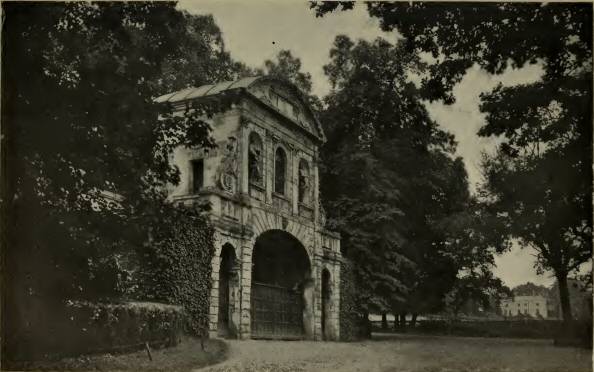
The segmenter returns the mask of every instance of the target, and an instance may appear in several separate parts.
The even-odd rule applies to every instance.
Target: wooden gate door
[[[303,316],[303,301],[301,292],[287,288],[268,284],[252,282],[251,295],[251,330],[252,338],[281,339],[300,339],[304,337]]]
[[[224,337],[228,336],[229,330],[229,280],[228,273],[224,273],[220,275],[219,284],[219,293],[218,328],[218,335]]]

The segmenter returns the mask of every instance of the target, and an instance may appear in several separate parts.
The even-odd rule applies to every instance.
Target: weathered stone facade
[[[303,275],[308,277],[298,282],[303,303],[303,338],[339,340],[339,324],[340,242],[337,234],[324,229],[323,214],[319,206],[318,146],[325,140],[322,129],[305,101],[293,86],[283,81],[264,77],[255,77],[197,88],[192,88],[160,97],[158,101],[171,103],[182,113],[190,100],[216,97],[222,92],[232,92],[238,95],[239,101],[226,111],[215,116],[212,120],[213,135],[218,146],[213,150],[178,148],[172,156],[181,173],[181,183],[170,191],[171,201],[192,205],[198,199],[208,199],[212,206],[211,217],[216,229],[216,242],[217,252],[212,263],[212,275],[213,285],[210,309],[210,330],[212,334],[221,334],[221,327],[227,327],[227,334],[243,339],[253,337],[252,315],[259,309],[252,309],[253,270],[258,264],[252,260],[258,237],[270,231],[278,231],[297,240],[303,248],[309,262],[309,268]]]

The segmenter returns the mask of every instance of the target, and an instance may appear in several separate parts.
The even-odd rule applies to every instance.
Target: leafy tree
[[[545,286],[537,285],[531,282],[527,282],[527,283],[514,287],[512,291],[514,295],[519,296],[529,296],[540,295],[548,298],[549,290]]]
[[[354,262],[362,314],[372,311],[388,312],[424,312],[442,305],[445,293],[449,290],[458,270],[457,264],[446,252],[448,247],[441,244],[443,234],[438,223],[454,212],[462,210],[468,198],[466,174],[460,159],[453,159],[455,144],[451,135],[439,129],[429,117],[414,85],[406,79],[408,72],[422,69],[423,65],[417,56],[408,52],[399,45],[395,46],[380,38],[371,43],[360,41],[356,44],[345,36],[338,36],[330,52],[331,62],[323,68],[334,90],[324,99],[327,107],[321,114],[328,140],[322,151],[323,163],[321,189],[325,208],[328,212],[330,227],[341,232],[343,253]],[[440,278],[440,286],[435,286],[436,278]]]
[[[197,106],[180,116],[172,115],[171,108],[153,103],[154,98],[173,89],[236,76],[242,69],[224,50],[220,33],[211,17],[196,17],[176,10],[174,3],[2,3],[5,16],[2,43],[3,199],[3,234],[7,249],[3,250],[3,266],[7,268],[4,319],[11,319],[4,329],[6,341],[23,334],[21,326],[31,319],[43,319],[29,313],[37,308],[49,312],[68,298],[110,298],[122,294],[127,254],[147,242],[151,228],[162,223],[167,211],[165,185],[179,181],[179,171],[168,162],[168,154],[176,145],[212,146],[208,123],[201,118],[219,109],[214,103]]]
[[[310,74],[301,70],[301,60],[293,55],[290,50],[281,50],[276,56],[274,60],[266,60],[264,63],[264,69],[255,69],[255,74],[263,74],[287,80],[296,86],[302,93],[316,112],[320,112],[322,109],[322,102],[318,97],[312,94],[312,79]]]
[[[473,302],[477,303],[484,309],[489,309],[500,301],[501,298],[511,296],[511,290],[502,283],[501,279],[494,277],[492,270],[484,269],[473,270],[461,276],[456,281],[452,289],[448,294],[447,303],[447,309],[452,312],[455,319],[468,302]]]
[[[542,80],[532,84],[508,87],[498,86],[491,92],[482,96],[481,110],[487,114],[487,122],[477,133],[482,136],[502,136],[503,141],[496,155],[485,158],[484,165],[486,181],[482,193],[493,214],[500,218],[501,233],[534,248],[538,253],[536,264],[538,270],[552,269],[558,280],[564,320],[572,319],[567,287],[567,276],[592,256],[592,171],[591,167],[592,109],[592,4],[528,4],[494,3],[487,4],[391,3],[368,3],[369,14],[379,19],[383,30],[396,30],[402,34],[409,49],[430,53],[436,60],[422,80],[421,95],[428,99],[452,103],[455,99],[451,88],[464,77],[466,70],[475,63],[491,74],[500,74],[509,66],[518,68],[530,63],[541,63],[545,71]],[[312,4],[319,15],[338,8],[347,9],[352,5],[344,4]]]

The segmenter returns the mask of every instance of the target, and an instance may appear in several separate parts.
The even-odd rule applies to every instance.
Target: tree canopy
[[[372,42],[360,41],[355,43],[345,36],[338,36],[330,52],[331,62],[323,68],[333,89],[325,99],[326,106],[321,115],[328,141],[322,149],[323,165],[321,179],[322,199],[329,218],[329,227],[341,232],[343,253],[355,263],[355,274],[360,287],[362,311],[425,312],[440,309],[443,304],[445,293],[451,289],[460,266],[446,241],[444,222],[457,213],[461,213],[470,202],[466,174],[461,159],[454,156],[455,144],[452,135],[442,130],[430,119],[414,84],[407,79],[408,73],[421,71],[425,67],[417,55],[381,39]]]
[[[511,239],[520,239],[524,246],[533,246],[538,252],[536,265],[539,270],[552,269],[559,280],[564,319],[572,319],[567,293],[567,275],[592,257],[592,171],[591,167],[592,109],[592,4],[484,3],[396,3],[376,2],[367,4],[370,16],[378,18],[384,31],[396,30],[403,36],[406,49],[427,53],[434,58],[422,80],[421,96],[429,100],[442,100],[447,104],[455,101],[452,89],[462,78],[468,68],[475,63],[491,74],[501,74],[508,66],[519,68],[531,63],[540,63],[544,70],[544,78],[532,84],[507,87],[499,86],[482,96],[481,110],[487,114],[486,124],[477,133],[481,136],[500,136],[503,140],[496,154],[486,155],[483,164],[485,180],[480,196],[490,212],[500,220],[497,224],[499,233]],[[312,4],[318,16],[336,9],[352,9],[352,2]]]
[[[144,249],[151,236],[167,237],[166,227],[176,223],[174,207],[165,202],[167,184],[179,182],[179,171],[169,163],[168,154],[176,145],[213,146],[209,125],[203,118],[217,110],[213,103],[189,108],[184,115],[173,116],[170,107],[156,104],[152,99],[172,90],[236,77],[245,68],[232,60],[225,50],[220,31],[210,16],[195,16],[176,10],[175,3],[77,3],[2,3],[4,14],[2,46],[2,107],[3,213],[3,232],[7,249],[3,250],[3,266],[8,268],[5,318],[26,319],[26,312],[36,308],[51,312],[50,303],[63,303],[65,299],[90,298],[97,300],[125,294],[126,252]],[[24,334],[17,327],[25,322],[13,321],[2,329],[12,335]],[[47,301],[42,305],[32,305],[32,301]],[[206,230],[206,220],[197,218]]]

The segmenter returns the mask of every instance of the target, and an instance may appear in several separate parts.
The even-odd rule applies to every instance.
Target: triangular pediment
[[[264,76],[257,76],[244,78],[237,80],[224,82],[196,87],[188,88],[161,96],[155,99],[156,102],[169,103],[179,105],[192,100],[196,100],[205,97],[215,97],[221,93],[233,91],[240,92],[246,92],[273,110],[282,115],[319,140],[325,142],[325,137],[321,126],[305,97],[292,83],[281,79]]]
[[[256,83],[252,84],[248,89],[249,94],[250,93],[273,109],[289,119],[316,137],[323,139],[324,136],[317,120],[305,98],[295,86],[287,82],[278,79],[268,78],[263,78]]]

